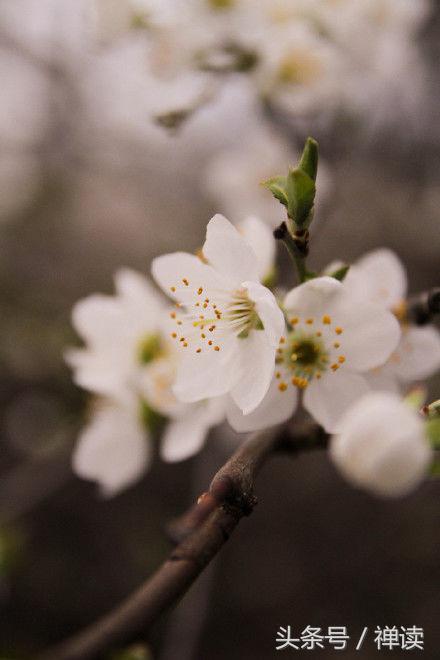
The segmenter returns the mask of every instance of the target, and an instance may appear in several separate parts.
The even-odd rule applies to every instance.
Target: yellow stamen
[[[280,382],[278,386],[279,391],[283,392],[286,391],[288,386],[287,385],[285,382]]]
[[[322,318],[322,323],[327,325],[331,324],[331,317],[327,315],[324,315]]]
[[[182,278],[182,282],[183,282],[185,286],[189,286],[189,282],[187,278]]]
[[[219,346],[215,346],[214,349],[216,351],[220,351],[220,347]]]
[[[339,348],[340,347],[340,343],[338,342],[334,342],[333,346],[336,348]]]
[[[299,318],[297,317],[292,317],[290,320],[290,324],[293,325],[297,324],[299,322]]]
[[[342,328],[338,326],[338,327],[335,328],[335,333],[339,335],[343,333],[343,328]]]
[[[306,319],[306,324],[310,325],[313,324],[314,320],[313,318],[308,318],[310,319]]]
[[[341,365],[342,364],[344,363],[346,359],[345,356],[341,355],[338,357],[338,361]]]

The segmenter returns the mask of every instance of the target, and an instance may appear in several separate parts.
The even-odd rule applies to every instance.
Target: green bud
[[[275,198],[286,207],[289,221],[289,231],[293,237],[300,230],[307,229],[313,220],[316,187],[315,183],[318,165],[318,143],[311,138],[307,138],[298,166],[290,169],[287,176],[275,176],[262,183],[272,192]]]
[[[303,228],[308,227],[313,216],[313,208],[316,189],[314,181],[304,170],[298,168],[290,171],[287,177],[286,189],[288,200],[287,208],[289,217],[295,224],[297,228]]]
[[[310,137],[308,137],[305,144],[299,164],[299,168],[308,174],[310,178],[316,181],[318,166],[318,145],[317,141]]]

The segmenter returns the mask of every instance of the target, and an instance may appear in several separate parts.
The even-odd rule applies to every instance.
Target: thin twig
[[[208,490],[184,518],[187,535],[172,552],[169,557],[150,578],[118,607],[83,631],[56,647],[48,650],[40,656],[40,660],[92,660],[117,643],[122,643],[142,629],[143,635],[163,612],[176,603],[190,587],[201,572],[222,547],[242,517],[250,514],[257,501],[254,492],[255,477],[268,458],[278,451],[294,452],[326,447],[327,437],[319,427],[309,425],[292,433],[284,429],[282,433],[272,431],[254,435],[240,447],[214,477]]]

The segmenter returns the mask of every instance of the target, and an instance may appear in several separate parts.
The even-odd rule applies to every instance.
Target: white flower
[[[370,369],[383,363],[395,348],[400,338],[399,324],[393,315],[381,306],[365,302],[361,303],[347,291],[344,285],[331,277],[321,277],[309,281],[288,292],[284,302],[284,307],[291,330],[286,337],[282,337],[278,348],[275,381],[269,391],[268,397],[272,402],[265,400],[253,414],[252,421],[241,416],[230,407],[227,418],[237,431],[262,428],[276,424],[289,418],[296,406],[298,390],[304,390],[303,404],[309,413],[329,432],[334,432],[338,427],[338,421],[345,410],[370,388],[363,374]]]
[[[177,397],[183,401],[192,402],[229,393],[245,415],[255,409],[267,392],[274,372],[275,352],[284,329],[284,317],[272,293],[259,282],[258,260],[252,248],[223,216],[217,215],[208,224],[203,254],[208,263],[203,263],[198,257],[180,252],[155,258],[152,265],[153,276],[163,289],[177,301],[178,308],[174,315],[175,326],[172,335],[183,354],[174,388]]]
[[[423,478],[433,454],[424,432],[424,423],[418,415],[393,394],[374,392],[360,399],[349,409],[340,421],[338,435],[332,439],[330,449],[331,457],[346,479],[354,485],[383,496],[401,496],[415,488]]]
[[[248,216],[243,221],[238,224],[237,229],[251,247],[257,257],[258,267],[258,274],[260,281],[270,280],[274,274],[275,268],[276,245],[272,230],[266,223],[256,216]]]
[[[165,461],[183,460],[199,450],[209,429],[224,419],[224,402],[219,399],[190,404],[177,401],[172,391],[177,365],[178,355],[174,345],[163,331],[164,319],[168,310],[145,278],[141,275],[124,268],[115,274],[116,296],[95,295],[77,303],[73,311],[73,324],[86,344],[85,348],[67,350],[66,360],[74,370],[74,380],[80,386],[100,396],[100,405],[94,410],[90,421],[81,434],[74,455],[74,469],[80,476],[98,481],[104,493],[110,495],[136,481],[149,464],[151,452],[150,439],[152,422],[160,416],[169,419],[162,434],[160,452]]]
[[[151,457],[151,445],[149,441],[148,433],[141,424],[136,407],[130,407],[112,402],[104,402],[94,411],[89,422],[81,432],[73,453],[72,462],[74,472],[79,476],[85,479],[96,481],[100,486],[101,491],[104,496],[112,496],[135,482],[142,474],[149,464]]]
[[[380,249],[367,254],[351,267],[345,279],[344,284],[358,300],[367,300],[381,305],[385,308],[395,312],[398,317],[403,317],[401,341],[384,366],[374,369],[368,376],[369,382],[375,389],[399,392],[401,385],[429,377],[440,368],[440,336],[437,329],[432,326],[419,327],[408,324],[405,320],[405,301],[407,293],[407,278],[402,264],[394,253],[386,249]]]

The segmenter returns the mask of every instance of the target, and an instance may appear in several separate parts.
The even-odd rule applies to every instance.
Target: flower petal
[[[403,380],[408,381],[424,379],[434,374],[440,367],[440,335],[437,329],[431,326],[423,327],[411,327],[406,330],[404,330],[401,341],[396,352],[392,357],[394,371],[397,376]]]
[[[108,342],[118,334],[120,328],[124,323],[124,317],[123,310],[116,298],[109,296],[98,294],[94,294],[77,302],[72,309],[72,322],[75,329],[84,341],[92,345],[101,345]]]
[[[149,441],[134,411],[109,404],[96,410],[90,422],[82,432],[80,436],[72,457],[74,471],[80,477],[98,482],[104,495],[111,496],[122,490],[138,480],[148,465],[150,458],[150,446]]]
[[[200,450],[211,427],[220,423],[224,417],[224,406],[223,399],[220,397],[197,404],[192,404],[181,418],[170,420],[161,439],[160,454],[163,460],[168,462],[172,462],[184,460],[196,453]]]
[[[74,369],[73,379],[75,384],[91,392],[120,400],[125,400],[130,397],[128,381],[130,372],[129,366],[124,362],[120,362],[114,357],[113,363],[110,355],[104,352],[95,351],[86,349],[70,349],[65,352],[64,357],[69,366]]]
[[[331,277],[325,276],[310,280],[292,289],[286,296],[284,302],[284,306],[289,315],[293,315],[303,317],[313,317],[327,313],[327,308],[333,302],[334,298],[340,295],[343,287],[342,283]]]
[[[298,401],[297,388],[290,387],[285,391],[280,391],[278,387],[279,382],[275,379],[273,379],[266,395],[257,408],[245,416],[240,409],[235,403],[232,398],[228,398],[227,411],[227,420],[234,430],[238,432],[247,432],[254,431],[271,427],[281,423],[292,417],[296,409]]]
[[[244,414],[249,414],[261,403],[269,388],[273,376],[275,365],[275,347],[269,343],[265,332],[261,330],[252,330],[246,338],[236,340],[241,343],[233,367],[239,377],[236,384],[231,390],[231,395],[234,401]]]
[[[220,396],[230,391],[241,375],[236,365],[237,343],[245,340],[240,340],[233,336],[229,340],[223,339],[221,348],[218,352],[211,349],[205,350],[198,354],[194,351],[183,356],[178,366],[176,378],[173,388],[174,393],[179,400],[188,403],[200,401],[208,398]]]
[[[151,270],[154,279],[167,295],[181,302],[190,302],[194,297],[194,291],[200,287],[212,289],[216,290],[224,288],[224,283],[211,266],[204,263],[196,256],[182,252],[177,252],[158,257],[153,260]],[[189,283],[185,284],[184,279]]]
[[[341,349],[347,360],[347,368],[356,371],[366,371],[384,364],[398,345],[401,335],[400,325],[394,315],[381,306],[367,303],[354,306],[353,300],[346,296],[341,296],[340,305],[330,311],[343,327],[343,333],[340,337]]]
[[[358,375],[343,371],[333,374],[328,374],[324,376],[319,380],[313,379],[305,391],[303,399],[303,404],[306,409],[327,432],[332,433],[338,431],[338,424],[342,414],[360,397],[368,392],[369,388],[365,379]]]
[[[271,274],[274,266],[276,248],[275,241],[271,228],[259,218],[255,216],[248,216],[239,224],[238,229],[239,233],[243,236],[254,252],[257,258],[259,279],[262,280],[266,277]]]
[[[118,270],[114,276],[116,289],[124,308],[127,320],[131,327],[133,334],[136,333],[138,337],[157,330],[162,322],[160,318],[164,311],[165,306],[158,291],[154,289],[147,278],[143,275],[127,268],[123,268]]]
[[[259,281],[258,260],[253,250],[246,240],[241,236],[237,230],[224,216],[217,214],[208,222],[206,239],[203,249],[203,254],[214,269],[230,282],[232,286],[238,286],[245,280]]]
[[[355,263],[350,269],[344,281],[346,286],[358,300],[367,300],[381,305],[389,309],[400,303],[406,297],[407,281],[405,270],[400,260],[392,251],[382,248],[367,254]]]
[[[247,289],[249,297],[255,304],[257,313],[263,324],[265,333],[270,344],[275,347],[278,347],[279,341],[285,330],[285,321],[284,316],[274,296],[269,289],[256,282],[244,282],[243,285]]]

